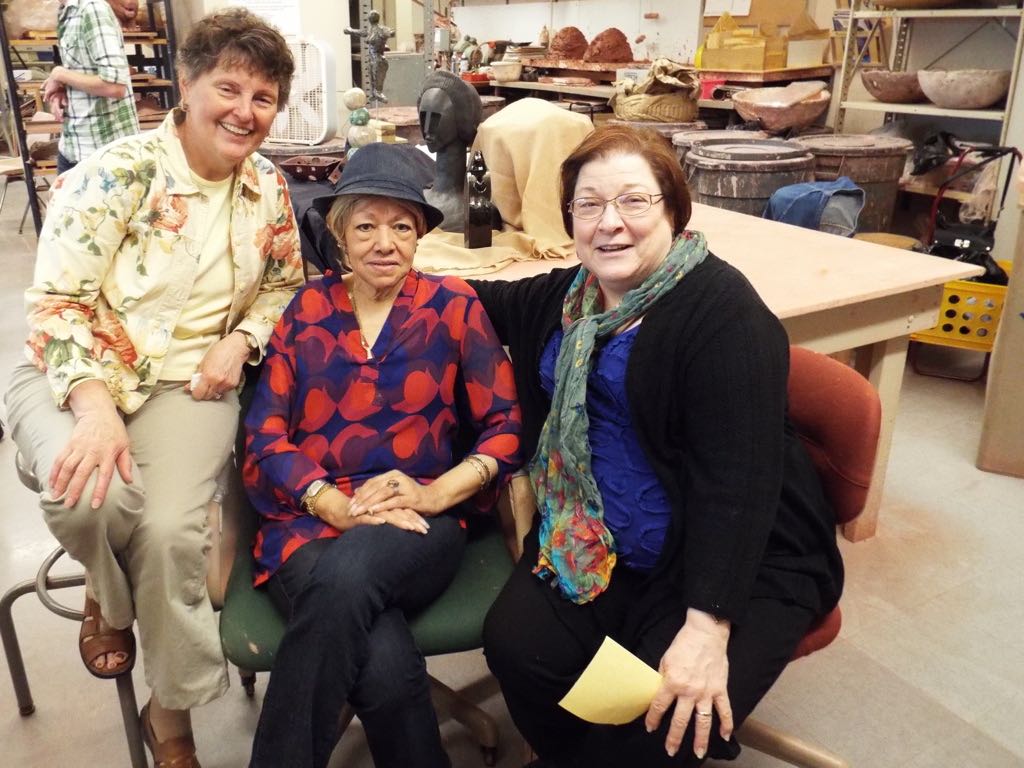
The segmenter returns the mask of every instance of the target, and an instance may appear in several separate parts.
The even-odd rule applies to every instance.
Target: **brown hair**
[[[179,70],[183,78],[192,81],[219,66],[244,68],[278,85],[278,111],[284,110],[289,97],[295,66],[291,52],[283,36],[262,18],[246,9],[236,7],[213,12],[200,19],[194,26],[176,55]]]
[[[560,169],[560,198],[562,219],[567,233],[573,234],[573,218],[568,209],[573,198],[578,177],[583,166],[591,161],[621,154],[636,154],[646,161],[658,183],[666,209],[671,215],[673,235],[677,235],[685,229],[691,214],[691,200],[685,177],[674,150],[666,139],[655,131],[612,124],[597,128],[584,139],[563,162]]]
[[[344,242],[344,233],[349,219],[356,205],[362,202],[373,199],[379,196],[360,194],[340,195],[333,201],[325,219],[325,224],[337,242],[343,266],[348,267]],[[417,238],[421,237],[427,232],[426,216],[421,206],[413,202],[387,197],[378,198],[385,200],[398,206],[411,215],[414,220]]]

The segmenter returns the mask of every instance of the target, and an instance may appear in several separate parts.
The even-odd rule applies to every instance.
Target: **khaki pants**
[[[219,473],[231,454],[237,427],[239,404],[234,391],[219,400],[196,402],[184,390],[184,382],[163,382],[137,412],[124,417],[133,461],[131,485],[125,485],[116,469],[104,504],[94,511],[90,506],[94,477],[73,509],[63,506],[63,497],[52,498],[47,487],[52,463],[69,438],[75,422],[72,413],[55,408],[46,375],[26,363],[14,369],[6,399],[12,436],[26,462],[44,487],[39,500],[47,525],[68,553],[85,566],[105,619],[115,627],[127,627],[137,618],[147,682],[164,707],[187,710],[223,695],[229,684],[216,619],[206,588],[207,554],[211,546],[207,515]]]

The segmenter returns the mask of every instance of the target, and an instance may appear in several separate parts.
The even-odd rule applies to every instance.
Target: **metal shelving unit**
[[[875,10],[862,8],[862,0],[852,0],[840,75],[836,114],[833,122],[837,133],[842,131],[846,110],[864,110],[884,112],[889,116],[896,114],[912,114],[1003,122],[999,141],[1005,139],[1006,119],[1010,111],[1020,65],[1022,46],[1021,24],[1024,14],[1019,2],[1016,8],[916,10]],[[904,70],[916,23],[931,21],[971,20],[987,21],[1003,20],[1016,22],[1017,36],[1014,56],[1009,68],[1013,71],[1005,109],[967,110],[946,109],[927,104],[897,104],[868,100],[851,100],[847,98],[850,86],[861,64],[856,38],[859,20],[867,21],[871,24],[870,34],[877,34],[884,21],[888,20],[893,26],[893,47],[889,69],[896,71]],[[980,28],[974,28],[955,47],[967,41]]]
[[[9,39],[0,13],[0,39],[7,42],[2,46],[6,83],[5,90],[17,140],[17,149],[22,162],[23,176],[28,192],[28,202],[37,236],[42,229],[42,215],[36,179],[54,175],[53,163],[39,163],[31,159],[27,143],[27,133],[20,107],[20,95],[34,95],[42,84],[36,81],[24,82],[17,81],[14,74],[14,59],[11,52],[21,61],[20,49],[31,47],[52,47],[57,62],[57,41],[51,38],[29,39]],[[174,52],[176,48],[173,13],[173,2],[169,0],[146,0],[153,29],[148,31],[156,32],[156,6],[162,6],[165,25],[164,37],[133,37],[126,33],[125,44],[129,65],[137,67],[155,67],[157,79],[146,82],[132,83],[133,91],[154,90],[161,94],[161,103],[169,109],[179,99],[176,73],[174,67]],[[60,123],[54,121],[31,122],[32,133],[60,133]],[[144,48],[152,48],[152,56],[145,53]],[[141,128],[156,127],[143,122]]]
[[[999,143],[1005,144],[1014,95],[1017,84],[1024,40],[1024,12],[1019,1],[1012,7],[911,10],[877,9],[865,8],[863,0],[851,0],[842,62],[838,83],[838,89],[830,122],[838,133],[842,132],[847,110],[883,112],[887,123],[899,114],[986,121],[1000,124]],[[862,38],[882,34],[885,23],[891,24],[893,45],[889,65],[892,71],[901,71],[905,69],[915,29],[919,23],[958,20],[968,22],[972,20],[1012,25],[1016,30],[1016,43],[1013,58],[1008,67],[1012,73],[1005,108],[973,110],[948,109],[925,103],[885,103],[873,99],[857,100],[848,98],[849,89],[862,63],[863,48],[858,45],[858,33]],[[922,184],[904,186],[904,191],[928,195],[934,194],[937,190]],[[962,45],[981,29],[983,25],[966,30],[964,35],[950,50]],[[948,192],[947,197],[963,200],[971,196],[965,193],[953,194]],[[861,21],[868,21],[868,29],[858,28]]]

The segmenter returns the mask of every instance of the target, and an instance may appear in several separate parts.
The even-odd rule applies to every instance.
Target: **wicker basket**
[[[945,284],[939,315],[938,325],[931,329],[912,334],[911,339],[915,341],[990,353],[994,344],[1003,310],[1007,287],[971,281],[958,280]],[[1007,261],[999,261],[1000,265],[1009,273],[1012,265]]]

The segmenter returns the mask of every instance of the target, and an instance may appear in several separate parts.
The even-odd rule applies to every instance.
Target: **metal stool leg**
[[[253,671],[240,668],[238,669],[240,681],[248,698],[253,698],[255,693],[256,673]]]
[[[31,714],[35,709],[13,620],[12,610],[14,601],[20,596],[38,591],[41,575],[47,590],[81,586],[84,582],[84,575],[56,577],[46,577],[45,573],[54,558],[52,554],[47,560],[36,579],[24,581],[9,589],[0,600],[0,633],[20,712],[24,716]],[[53,609],[40,594],[40,598],[48,608]],[[67,617],[66,613],[53,611],[58,613]],[[49,603],[56,605],[50,598]]]
[[[35,709],[13,620],[12,609],[14,601],[23,595],[35,592],[44,606],[53,613],[72,620],[81,621],[83,615],[81,611],[59,604],[48,592],[58,589],[83,586],[85,582],[84,574],[56,577],[49,577],[49,571],[64,552],[63,548],[58,548],[45,558],[35,578],[17,584],[7,591],[0,600],[0,633],[20,712],[24,716],[32,714]],[[131,672],[127,672],[115,678],[132,768],[148,768],[148,762],[142,738],[138,709]]]
[[[141,724],[131,671],[115,677],[116,682],[131,764],[132,768],[148,768],[148,762],[142,738]]]
[[[27,216],[30,210],[30,204],[27,203],[20,221],[18,231],[19,235],[23,234],[23,232]]]
[[[31,715],[35,710],[20,648],[13,621],[12,611],[13,603],[21,596],[35,591],[35,579],[19,582],[6,592],[0,600],[0,634],[20,713],[23,716]]]

